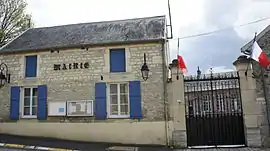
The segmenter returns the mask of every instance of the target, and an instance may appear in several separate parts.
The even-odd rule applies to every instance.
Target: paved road
[[[18,149],[4,148],[0,147],[0,150],[3,151],[27,151],[23,149]]]
[[[223,149],[176,149],[172,151],[270,151],[270,149],[260,149],[256,148],[258,149],[254,148],[235,148],[231,149],[225,148],[221,148]],[[28,151],[30,150],[19,149],[15,149],[1,148],[0,146],[0,150],[3,151]],[[137,151],[141,151],[139,147]],[[107,150],[102,150],[105,151]]]
[[[217,148],[213,149],[183,149],[179,150],[179,149],[173,151],[270,151],[270,149],[266,149],[254,148],[220,148],[216,149]]]

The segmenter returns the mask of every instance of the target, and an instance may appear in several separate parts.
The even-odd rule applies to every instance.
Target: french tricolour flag
[[[266,53],[262,51],[262,50],[256,41],[253,42],[253,43],[250,57],[254,60],[258,62],[259,62],[259,64],[263,67],[267,68],[270,64],[270,62],[268,58],[267,57]]]
[[[180,68],[181,69],[183,73],[187,73],[188,71],[184,61],[182,57],[183,56],[178,55],[177,57],[178,61],[178,68]]]

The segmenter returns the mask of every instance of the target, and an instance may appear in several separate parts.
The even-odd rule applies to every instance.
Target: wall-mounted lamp
[[[1,63],[0,66],[0,88],[4,86],[5,84],[10,83],[10,74],[9,74],[7,65],[5,63]]]
[[[141,71],[142,77],[144,80],[145,82],[149,77],[149,71],[150,71],[146,62],[146,55],[144,52],[144,62],[141,68]]]

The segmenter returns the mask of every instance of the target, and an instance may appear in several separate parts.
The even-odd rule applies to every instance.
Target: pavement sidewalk
[[[4,134],[0,134],[0,146],[4,147],[17,148],[31,149],[38,150],[48,150],[69,151],[77,151],[75,150],[84,151],[105,151],[109,149],[109,148],[114,149],[126,147],[127,150],[132,151],[172,151],[173,149],[168,148],[160,146],[144,146],[138,145],[140,146],[128,145],[119,144],[103,143],[83,142],[79,141],[75,141],[56,139],[50,138],[36,137],[20,136]]]
[[[252,148],[225,148],[203,149],[173,149],[160,146],[130,145],[117,144],[107,143],[97,143],[89,142],[75,141],[56,139],[50,138],[36,137],[18,136],[14,135],[0,134],[0,150],[4,150],[2,149],[5,148],[14,148],[19,150],[15,150],[15,151],[20,151],[19,149],[26,150],[43,150],[66,151],[110,151],[110,150],[107,149],[112,149],[111,151],[266,151],[270,151],[270,149]],[[5,151],[9,151],[8,149]],[[9,150],[12,151],[14,151],[14,150]]]

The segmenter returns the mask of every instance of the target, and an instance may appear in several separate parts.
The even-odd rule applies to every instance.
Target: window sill
[[[38,76],[34,77],[22,77],[25,79],[36,79],[37,77]]]
[[[115,115],[109,115],[108,118],[111,119],[129,119],[131,117],[128,115],[121,115],[123,116]]]
[[[108,73],[126,73],[126,71],[111,71]]]
[[[36,119],[38,117],[36,116],[23,116],[20,118],[25,119]]]

